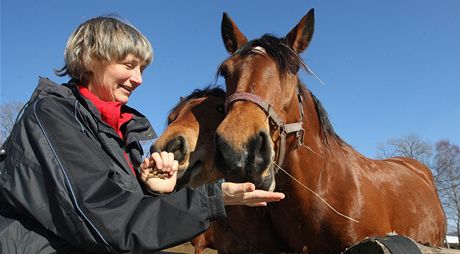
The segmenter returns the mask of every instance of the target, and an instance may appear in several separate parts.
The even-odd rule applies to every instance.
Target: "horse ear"
[[[310,42],[313,35],[314,29],[314,9],[311,9],[299,22],[286,36],[285,38],[288,46],[298,53],[303,52],[308,46]]]
[[[234,22],[227,13],[224,12],[221,25],[221,33],[223,41],[227,51],[231,54],[235,53],[234,52],[248,41],[246,37],[243,35]]]

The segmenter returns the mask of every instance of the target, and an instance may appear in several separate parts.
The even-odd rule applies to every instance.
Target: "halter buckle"
[[[304,140],[304,136],[305,132],[303,128],[301,129],[299,129],[296,133],[296,137],[299,148],[300,147],[304,145],[303,140]]]

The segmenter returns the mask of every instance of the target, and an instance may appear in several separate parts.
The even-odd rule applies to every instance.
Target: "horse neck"
[[[320,117],[321,114],[327,114],[324,112],[318,112],[315,99],[309,90],[303,87],[299,90],[303,99],[302,103],[304,114],[302,124],[304,131],[304,137],[301,145],[292,133],[287,141],[286,154],[287,165],[294,163],[299,163],[303,165],[311,165],[313,166],[304,172],[293,172],[287,166],[286,170],[290,171],[294,174],[308,174],[309,180],[317,179],[328,161],[340,160],[347,159],[346,153],[353,157],[360,155],[335,134],[331,126],[328,127],[322,126],[329,123],[321,122]],[[290,122],[296,122],[299,118],[299,114],[297,110],[291,110]],[[291,108],[298,108],[298,102],[297,98],[293,98],[291,104]]]
[[[318,153],[323,153],[330,149],[332,145],[333,146],[337,145],[337,140],[335,136],[325,132],[320,119],[320,114],[317,110],[315,100],[311,92],[304,87],[300,87],[300,92],[303,99],[302,105],[304,113],[302,124],[304,132],[303,144]]]

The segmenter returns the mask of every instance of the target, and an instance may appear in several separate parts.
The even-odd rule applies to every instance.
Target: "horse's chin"
[[[177,175],[178,179],[178,186],[183,187],[188,187],[188,186],[192,187],[194,177],[201,171],[203,166],[203,162],[199,160],[196,160],[193,165],[189,165],[189,167],[184,170],[179,170]]]
[[[203,149],[198,149],[200,150],[193,151],[187,154],[185,161],[187,161],[179,166],[178,173],[177,172],[178,182],[183,186],[188,186],[196,175],[199,174],[202,169],[204,164],[203,160],[206,159],[206,151]]]
[[[254,182],[256,186],[256,189],[259,189],[269,191],[274,191],[276,186],[276,183],[274,175],[273,165],[267,169],[267,170],[265,175],[261,176],[260,180]]]
[[[274,170],[272,165],[265,170],[263,174],[242,173],[242,170],[230,170],[224,172],[224,177],[226,181],[231,182],[237,183],[250,182],[254,184],[257,189],[268,191],[274,191],[276,186]]]

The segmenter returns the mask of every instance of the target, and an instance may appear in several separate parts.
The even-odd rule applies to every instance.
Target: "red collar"
[[[102,100],[91,92],[88,88],[78,84],[78,88],[81,94],[93,103],[101,114],[102,120],[115,129],[119,136],[124,139],[123,134],[121,130],[121,126],[133,118],[132,114],[125,111],[123,104],[119,102],[105,101]]]

